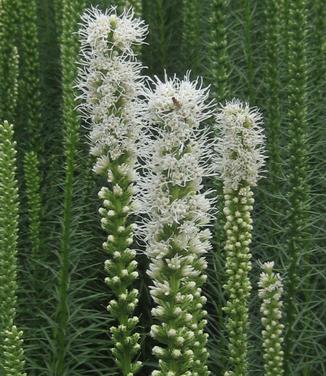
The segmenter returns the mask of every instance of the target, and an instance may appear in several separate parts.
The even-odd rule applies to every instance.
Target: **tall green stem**
[[[264,78],[266,98],[266,112],[265,119],[267,134],[267,145],[269,153],[268,163],[269,181],[269,191],[273,194],[278,193],[281,173],[280,136],[280,102],[279,98],[280,78],[280,66],[279,61],[281,21],[280,7],[278,0],[271,0],[266,2],[265,9],[265,42],[266,60],[264,72]]]
[[[295,325],[297,309],[297,297],[300,278],[300,270],[299,266],[302,255],[306,253],[309,243],[308,219],[309,201],[308,163],[307,158],[308,154],[307,137],[307,64],[306,50],[307,36],[307,0],[288,0],[287,64],[287,119],[289,140],[288,145],[289,160],[288,165],[288,178],[289,184],[288,201],[289,201],[287,234],[289,255],[286,288],[287,293],[285,310],[286,314],[285,359],[286,373],[290,375],[293,358],[293,349],[295,338]]]
[[[208,73],[212,81],[213,94],[217,101],[217,102],[221,102],[225,100],[229,94],[229,84],[228,80],[230,73],[230,63],[228,53],[228,45],[226,24],[227,10],[227,0],[214,0],[212,4],[210,25],[211,29],[210,44],[209,71]]]
[[[25,155],[24,160],[24,167],[25,183],[28,208],[29,234],[29,240],[31,244],[32,256],[32,261],[38,256],[40,245],[40,235],[41,213],[41,183],[39,167],[39,163],[35,152],[30,152]]]
[[[18,106],[19,104],[19,114],[18,118],[19,124],[19,138],[23,144],[27,144],[26,146],[28,150],[42,151],[42,140],[41,136],[42,124],[42,113],[40,83],[40,70],[39,43],[37,25],[37,6],[35,0],[22,0],[19,5],[20,27],[20,42],[19,46],[20,68],[19,93]]]
[[[14,121],[16,117],[16,109],[18,90],[18,83],[17,81],[19,68],[18,67],[18,55],[17,48],[18,38],[17,34],[18,26],[18,5],[15,0],[2,0],[0,3],[0,80],[1,84],[0,89],[0,121],[8,120],[9,121]]]
[[[61,376],[65,374],[65,359],[68,348],[68,344],[66,340],[69,317],[69,311],[67,297],[69,286],[70,252],[72,232],[72,206],[74,174],[76,167],[76,160],[79,137],[80,121],[75,102],[76,92],[75,87],[78,74],[78,68],[77,64],[79,52],[79,42],[77,32],[81,14],[83,9],[83,1],[77,0],[64,0],[62,6],[63,15],[62,20],[61,51],[62,76],[63,94],[63,118],[65,137],[65,156],[66,160],[65,165],[64,202],[61,244],[60,249],[60,262],[57,310],[56,316],[57,324],[55,335],[56,341],[54,375]]]
[[[251,104],[255,103],[255,96],[254,77],[255,73],[254,69],[253,54],[253,49],[252,32],[253,28],[252,23],[252,14],[253,10],[252,8],[252,4],[250,0],[242,0],[243,5],[243,12],[242,16],[243,18],[244,48],[243,52],[245,57],[246,67],[246,79],[247,77],[246,84],[247,88],[246,93],[248,97],[248,100]]]
[[[183,57],[185,62],[185,66],[189,69],[191,69],[194,74],[199,74],[201,69],[202,59],[203,55],[201,49],[202,45],[201,42],[201,22],[200,13],[201,9],[199,0],[188,0],[184,1],[183,8],[183,38],[182,42],[183,52]]]

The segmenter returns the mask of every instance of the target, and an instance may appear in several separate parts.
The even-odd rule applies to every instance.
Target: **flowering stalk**
[[[65,171],[64,194],[63,212],[62,231],[60,249],[60,267],[58,275],[58,288],[56,320],[57,326],[54,332],[55,338],[54,373],[58,376],[64,375],[65,369],[65,361],[68,348],[68,340],[67,342],[69,314],[68,304],[69,275],[71,246],[71,240],[73,232],[73,196],[74,190],[73,185],[76,168],[77,148],[78,148],[80,125],[80,119],[76,109],[76,104],[75,99],[76,95],[75,84],[78,74],[78,68],[76,62],[78,58],[79,50],[79,41],[76,33],[81,13],[84,7],[84,0],[62,0],[62,14],[61,47],[62,80],[63,100],[63,110],[65,161]]]
[[[203,54],[201,52],[202,41],[201,39],[202,35],[201,24],[201,11],[200,0],[187,0],[183,2],[183,38],[182,42],[183,52],[183,58],[188,66],[191,61],[191,68],[193,73],[198,73],[201,68]]]
[[[206,342],[208,335],[204,332],[206,323],[206,312],[203,307],[206,301],[201,288],[206,279],[204,272],[207,266],[204,255],[210,248],[210,231],[202,228],[210,221],[210,201],[207,197],[207,192],[202,192],[202,178],[212,173],[207,164],[207,159],[210,152],[207,138],[199,129],[200,124],[210,116],[209,106],[205,103],[208,96],[208,90],[197,87],[198,82],[190,82],[186,76],[182,82],[174,78],[164,82],[156,81],[156,91],[147,91],[148,107],[147,117],[149,125],[149,141],[144,152],[146,174],[140,183],[140,211],[149,217],[143,222],[142,234],[147,243],[146,252],[150,260],[149,275],[152,279],[151,295],[156,305],[151,311],[156,323],[151,327],[151,334],[159,344],[153,348],[153,352],[159,360],[159,370],[153,371],[152,376],[179,375],[208,375]]]
[[[228,46],[226,24],[227,9],[228,9],[227,0],[214,0],[212,3],[211,17],[210,22],[211,32],[209,49],[210,47],[209,66],[210,71],[208,73],[212,80],[213,92],[214,96],[218,102],[224,101],[227,98],[229,90],[228,84],[228,80],[230,73],[230,66],[229,57],[227,49]]]
[[[246,68],[246,80],[247,96],[250,103],[254,103],[255,93],[254,83],[255,73],[254,57],[253,48],[253,3],[249,0],[241,0],[240,4],[241,8],[241,17],[243,20],[243,53],[245,58]]]
[[[135,251],[129,248],[133,242],[133,231],[135,226],[132,222],[134,183],[136,178],[135,169],[137,158],[137,143],[142,123],[140,118],[142,106],[138,96],[143,90],[141,71],[142,66],[136,60],[133,47],[142,44],[147,29],[143,22],[133,18],[132,11],[126,11],[118,16],[114,7],[107,12],[102,13],[96,9],[89,10],[83,15],[84,26],[80,32],[85,69],[81,73],[80,88],[83,92],[82,96],[85,102],[80,108],[91,124],[90,138],[91,144],[91,154],[96,157],[94,172],[106,178],[108,184],[100,190],[99,196],[103,201],[103,205],[100,209],[102,227],[108,235],[103,247],[109,257],[104,266],[108,276],[105,281],[115,295],[115,299],[110,302],[108,309],[118,325],[111,327],[112,338],[114,347],[112,351],[122,375],[129,376],[133,375],[140,369],[141,363],[135,360],[140,348],[139,341],[140,335],[134,331],[139,319],[133,314],[138,301],[138,290],[132,287],[138,275]]]
[[[0,3],[0,80],[1,84],[0,91],[0,120],[1,122],[5,120],[11,121],[15,120],[18,89],[18,62],[17,39],[17,29],[18,11],[19,7],[16,0],[2,0]]]
[[[268,155],[269,153],[268,169],[270,176],[269,183],[269,191],[273,194],[279,193],[281,171],[280,138],[280,102],[279,98],[280,92],[280,66],[279,62],[280,58],[281,15],[280,8],[280,0],[271,0],[266,3],[264,12],[265,18],[265,34],[266,62],[264,72],[264,78],[266,94],[266,128],[268,132],[267,137]],[[272,215],[276,208],[274,206],[269,215]],[[274,200],[273,205],[277,205],[278,200]]]
[[[210,32],[208,66],[209,70],[207,74],[212,84],[212,92],[213,96],[218,103],[225,100],[228,97],[230,89],[229,78],[231,69],[230,66],[230,57],[228,51],[228,34],[226,26],[227,16],[229,11],[228,4],[228,0],[214,0],[211,4]],[[223,209],[224,205],[223,198],[223,183],[218,179],[214,179],[214,188],[216,192],[216,196],[219,198],[216,204],[216,209],[214,231],[214,242],[217,250],[221,250],[225,240],[225,235],[223,229],[225,223],[225,219],[223,215]],[[218,308],[216,313],[218,318],[217,321],[223,325],[222,314],[222,304],[217,304]],[[223,276],[219,267],[216,267],[218,271],[216,275],[217,283],[222,284]],[[221,258],[221,252],[217,251],[215,255]],[[218,264],[223,264],[223,260],[218,260]],[[217,301],[220,299],[220,295],[216,300]]]
[[[35,257],[38,255],[40,246],[40,239],[41,207],[41,182],[39,170],[39,164],[37,156],[35,152],[30,152],[25,155],[24,160],[24,168],[25,180],[26,192],[28,207],[29,235],[29,240],[31,244],[32,254],[32,259],[35,260]]]
[[[254,201],[252,187],[256,185],[259,176],[259,172],[264,163],[263,147],[264,141],[261,125],[261,115],[254,109],[250,109],[248,105],[234,100],[222,107],[217,116],[217,129],[220,135],[218,139],[217,150],[218,155],[217,164],[224,187],[224,196],[225,202],[224,213],[226,217],[225,229],[226,233],[226,242],[225,246],[226,258],[226,268],[227,280],[224,286],[228,297],[227,303],[224,308],[227,318],[228,343],[232,375],[239,376],[245,376],[248,370],[247,355],[248,304],[251,288],[249,273],[251,269],[251,255],[249,247],[251,241],[253,225],[251,215]]]
[[[27,142],[28,149],[36,150],[42,153],[42,109],[41,100],[40,77],[39,43],[37,25],[37,7],[36,0],[29,0],[27,1],[20,1],[19,5],[20,9],[20,24],[21,28],[19,49],[20,61],[19,98],[19,126],[19,131],[24,133],[19,138],[23,144]]]
[[[308,171],[307,112],[307,0],[288,0],[287,41],[287,110],[286,119],[288,127],[288,181],[289,185],[288,200],[289,204],[286,233],[288,241],[288,265],[286,285],[285,310],[286,325],[285,342],[285,366],[287,375],[291,373],[291,362],[293,358],[293,350],[295,339],[294,329],[296,321],[299,280],[303,270],[300,266],[308,262],[307,258],[300,263],[301,256],[309,254],[309,220],[310,192]]]
[[[264,360],[265,376],[281,376],[284,374],[283,363],[283,354],[282,345],[283,339],[282,334],[284,326],[281,322],[282,314],[282,303],[281,298],[283,290],[283,287],[281,279],[278,273],[273,272],[274,262],[267,262],[262,265],[262,271],[259,282],[259,296],[262,300],[261,310],[262,316],[262,324],[264,328],[262,331],[264,354]]]
[[[0,127],[0,340],[0,372],[2,366],[5,375],[20,376],[26,375],[23,372],[24,364],[22,344],[22,332],[18,331],[14,324],[16,316],[17,292],[17,252],[19,208],[18,187],[18,183],[16,177],[16,144],[13,138],[13,126],[5,121]]]

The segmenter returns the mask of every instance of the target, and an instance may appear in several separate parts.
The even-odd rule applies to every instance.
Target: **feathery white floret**
[[[91,154],[98,158],[93,170],[97,173],[102,173],[105,169],[110,160],[116,160],[122,155],[127,153],[130,157],[130,163],[134,163],[137,150],[136,145],[142,125],[141,118],[143,107],[142,103],[139,99],[139,94],[143,89],[143,77],[141,73],[142,66],[137,61],[132,47],[136,44],[142,43],[147,29],[143,22],[133,18],[132,11],[125,12],[119,17],[113,7],[107,13],[101,13],[97,8],[93,8],[85,13],[83,17],[84,25],[80,32],[82,47],[83,67],[80,71],[80,78],[78,86],[82,93],[81,97],[82,101],[80,108],[86,119],[92,126],[89,137],[91,142]]]
[[[80,31],[80,40],[85,54],[100,56],[98,55],[123,54],[134,55],[134,46],[143,43],[147,32],[147,27],[143,21],[134,17],[134,13],[132,9],[126,10],[121,14],[117,15],[116,7],[112,7],[104,13],[100,10],[94,7],[87,10],[82,17],[82,27]]]
[[[226,188],[234,189],[238,189],[241,184],[247,184],[251,186],[255,186],[260,176],[261,170],[265,163],[265,157],[264,153],[265,147],[265,138],[263,134],[262,123],[262,116],[256,108],[250,108],[247,103],[243,103],[238,100],[232,100],[221,107],[216,116],[216,126],[218,134],[217,143],[217,168]]]

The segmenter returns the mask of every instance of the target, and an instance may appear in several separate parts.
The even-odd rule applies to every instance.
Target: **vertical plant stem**
[[[55,334],[55,342],[56,340],[54,375],[61,376],[65,374],[65,359],[67,352],[67,334],[69,318],[69,310],[67,298],[69,286],[69,277],[70,261],[69,257],[71,244],[73,215],[72,214],[73,184],[76,167],[76,160],[78,147],[80,124],[80,120],[77,112],[75,99],[76,95],[75,87],[78,74],[78,68],[77,64],[79,52],[79,42],[77,32],[81,14],[83,9],[83,1],[77,0],[64,0],[62,4],[62,13],[61,57],[62,71],[63,101],[63,117],[65,140],[65,169],[64,198],[63,219],[60,252],[60,268],[58,278],[58,296],[56,317],[57,323]]]
[[[244,45],[244,50],[243,52],[245,56],[246,66],[246,85],[247,87],[246,92],[248,99],[249,103],[254,104],[255,102],[254,74],[253,49],[252,33],[253,29],[252,22],[252,14],[253,10],[252,7],[252,2],[249,0],[242,0],[243,14],[242,13],[243,21]]]
[[[17,46],[18,38],[17,34],[18,22],[18,5],[15,0],[2,0],[0,3],[0,80],[1,84],[0,89],[0,121],[7,120],[13,122],[16,117],[16,109],[18,90],[18,85],[17,81],[18,75],[18,55]]]
[[[266,2],[264,16],[265,14],[265,40],[266,60],[264,72],[264,78],[266,98],[266,110],[265,121],[267,133],[267,145],[269,157],[268,159],[269,187],[269,192],[276,195],[279,191],[281,171],[280,136],[280,102],[279,98],[280,78],[279,74],[280,70],[279,58],[280,44],[281,18],[280,9],[278,0],[271,0]],[[277,200],[272,204],[277,204]]]
[[[25,183],[27,200],[28,212],[28,216],[29,240],[31,245],[32,255],[32,260],[35,261],[38,255],[40,247],[40,236],[41,214],[41,183],[39,165],[38,159],[36,153],[32,151],[26,154],[24,158],[24,167]]]
[[[287,236],[288,242],[288,252],[289,256],[286,285],[286,307],[285,362],[287,375],[291,373],[291,363],[294,359],[293,348],[295,340],[295,324],[297,309],[298,287],[302,276],[300,264],[304,263],[304,258],[309,246],[309,232],[308,228],[309,218],[309,193],[308,170],[307,119],[307,59],[306,55],[307,31],[307,0],[288,0],[287,66],[287,119],[289,140],[288,145],[289,160],[288,165],[288,176],[289,186],[288,199],[289,203]]]
[[[43,151],[42,144],[43,143],[41,135],[42,127],[42,110],[40,84],[40,70],[39,43],[37,25],[37,8],[35,0],[20,1],[19,7],[20,25],[20,39],[19,52],[20,62],[19,97],[18,101],[19,111],[18,122],[20,134],[18,136],[23,146],[29,150],[33,150],[40,154]]]
[[[19,208],[18,185],[16,177],[16,144],[13,138],[13,126],[6,121],[0,125],[0,372],[2,367],[6,375],[19,376],[23,376],[24,360],[22,346],[22,332],[19,332],[15,326],[17,298],[17,251],[19,216]]]
[[[194,74],[199,74],[201,69],[202,59],[202,47],[201,34],[200,1],[196,0],[188,0],[184,1],[183,8],[183,38],[182,42],[183,52],[183,58],[185,62],[185,66],[189,69],[189,67]]]
[[[228,45],[226,25],[227,12],[228,8],[227,6],[228,0],[214,0],[212,4],[212,13],[210,23],[211,30],[210,43],[209,71],[208,73],[212,81],[212,92],[217,102],[222,102],[229,96],[229,84],[228,80],[230,75],[230,63],[228,53]]]
[[[227,12],[228,8],[227,4],[228,0],[213,0],[211,7],[210,32],[209,59],[209,70],[208,74],[212,83],[212,94],[218,103],[226,100],[229,94],[230,59],[228,53],[228,46],[226,24]],[[219,198],[216,204],[218,208],[216,214],[215,232],[214,237],[216,249],[220,250],[225,239],[223,229],[225,223],[225,219],[223,215],[223,183],[217,179],[215,183],[216,194]],[[218,315],[222,315],[221,311]]]

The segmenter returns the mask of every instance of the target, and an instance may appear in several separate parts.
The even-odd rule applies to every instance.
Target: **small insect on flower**
[[[181,103],[174,97],[172,97],[172,100],[176,108],[179,109],[181,108]]]

